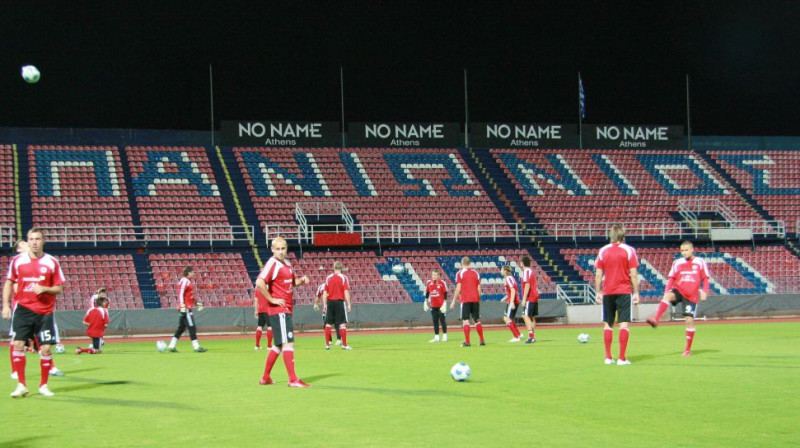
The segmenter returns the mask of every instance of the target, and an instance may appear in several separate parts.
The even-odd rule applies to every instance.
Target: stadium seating
[[[11,145],[0,145],[0,226],[3,232],[14,227],[15,223],[14,189],[13,182],[14,177],[13,173],[14,169],[12,150]]]
[[[65,255],[58,257],[67,280],[63,295],[58,297],[56,310],[87,310],[90,306],[90,298],[101,287],[106,287],[111,309],[142,309],[143,305],[139,282],[137,278],[133,260],[131,255]]]
[[[177,286],[185,266],[193,266],[195,274],[196,299],[208,307],[237,306],[253,306],[253,281],[248,273],[244,261],[239,253],[182,253],[180,254],[150,254],[149,259],[155,283],[155,287],[161,300],[162,307],[177,307],[178,301],[178,291]]]
[[[70,240],[95,240],[95,234],[91,227],[109,227],[98,231],[97,240],[133,240],[133,224],[123,172],[123,166],[118,149],[112,146],[46,146],[32,145],[27,147],[30,172],[33,224],[40,227],[48,228],[51,238],[59,234],[59,227],[73,227]],[[123,226],[122,236],[116,226]]]
[[[456,150],[440,149],[307,149],[273,148],[234,148],[237,162],[261,224],[295,224],[295,203],[300,202],[343,202],[358,223],[416,224],[499,223],[505,221]],[[421,237],[437,237],[436,232],[429,230]]]
[[[130,146],[126,150],[133,179],[133,188],[141,222],[149,238],[163,240],[189,240],[230,239],[230,233],[211,232],[213,226],[230,226],[205,148],[199,147],[150,147]],[[189,232],[188,226],[196,228],[193,234]]]
[[[504,171],[498,175],[509,176],[537,218],[550,229],[554,223],[607,222],[621,221],[636,222],[674,220],[680,199],[716,199],[731,209],[739,220],[764,221],[753,208],[745,201],[698,155],[690,151],[639,152],[630,150],[552,150],[495,149],[490,150]],[[602,235],[606,229],[598,228],[597,235]]]
[[[785,221],[788,232],[795,233],[799,231],[797,227],[800,214],[800,153],[796,151],[776,151],[709,151],[709,155],[760,205],[771,215],[776,219]]]

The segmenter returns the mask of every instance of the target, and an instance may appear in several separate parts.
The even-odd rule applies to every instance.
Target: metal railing
[[[114,244],[121,245],[133,242],[162,242],[168,245],[179,242],[188,244],[197,243],[208,243],[212,245],[216,243],[227,242],[248,242],[252,245],[253,226],[141,226],[137,227],[123,226],[43,226],[49,244],[62,244],[66,247],[71,243],[88,243],[96,246],[100,244]]]
[[[556,285],[556,291],[557,299],[562,300],[571,305],[580,304],[592,304],[596,303],[595,296],[596,296],[595,289],[588,283],[560,283]]]

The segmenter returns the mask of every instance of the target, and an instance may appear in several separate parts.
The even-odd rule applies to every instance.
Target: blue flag
[[[586,110],[585,105],[585,98],[584,89],[581,77],[579,73],[579,107],[580,117],[582,120],[585,119]]]

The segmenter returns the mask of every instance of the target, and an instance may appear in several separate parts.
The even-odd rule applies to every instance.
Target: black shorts
[[[603,322],[607,322],[609,326],[613,326],[615,322],[615,317],[617,322],[631,322],[631,304],[632,300],[630,294],[618,294],[614,295],[603,296]]]
[[[258,321],[257,326],[262,328],[262,330],[265,326],[269,327],[269,322],[268,313],[264,312],[265,313],[258,313]]]
[[[512,309],[510,305],[511,304],[507,304],[504,312],[504,316],[509,318],[513,320],[516,317],[517,311],[519,308],[519,304],[515,304],[514,308]]]
[[[469,320],[471,317],[473,321],[478,322],[480,319],[480,302],[465,302],[461,304],[461,320]]]
[[[273,341],[274,345],[279,347],[286,343],[290,343],[294,342],[293,321],[292,314],[283,313],[269,316],[269,323],[273,330]]]
[[[334,325],[338,327],[349,322],[346,310],[346,302],[339,300],[329,300],[327,303],[327,307],[325,323],[327,325]]]
[[[533,317],[538,316],[538,302],[534,302],[528,301],[526,304],[524,311],[524,316]]]
[[[681,314],[684,316],[695,317],[696,315],[697,303],[692,302],[686,298],[676,289],[669,290],[675,295],[675,300],[671,302],[676,309],[676,314]]]
[[[40,345],[52,345],[57,343],[55,321],[52,313],[44,315],[36,313],[18,304],[14,310],[12,328],[14,335],[13,337],[15,341],[27,341],[35,336],[39,341]]]

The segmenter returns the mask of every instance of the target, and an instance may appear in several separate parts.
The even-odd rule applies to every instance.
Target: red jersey
[[[510,299],[513,291],[514,295],[514,299],[513,304],[519,304],[520,300],[518,289],[518,284],[516,280],[513,275],[508,275],[510,276],[505,277],[504,281],[505,293],[506,298]]]
[[[324,282],[319,285],[317,290],[316,293],[316,297],[321,300],[325,291],[326,284]]]
[[[522,281],[522,294],[524,294],[524,289],[526,285],[530,285],[527,296],[525,299],[526,301],[535,303],[539,301],[539,296],[536,276],[534,274],[532,268],[525,268],[523,272]]]
[[[669,279],[666,288],[666,292],[675,289],[685,298],[693,303],[697,303],[699,299],[699,294],[701,286],[704,292],[708,294],[709,286],[709,271],[707,265],[703,259],[693,256],[689,260],[682,257],[674,261],[668,276]]]
[[[611,243],[600,249],[597,260],[595,262],[595,268],[604,270],[604,280],[602,286],[602,294],[607,295],[628,294],[632,294],[632,289],[630,273],[630,269],[639,267],[639,263],[634,249],[630,246],[624,243]]]
[[[431,308],[440,308],[444,303],[448,291],[446,283],[440,279],[434,280],[429,280],[426,284],[426,292],[430,300],[430,304]]]
[[[7,279],[18,285],[14,298],[17,303],[38,314],[51,314],[54,309],[56,297],[51,294],[35,294],[32,289],[38,285],[49,287],[62,285],[66,281],[59,262],[56,258],[44,253],[40,258],[33,258],[29,252],[16,255],[10,262],[7,275]]]
[[[340,273],[333,273],[328,276],[325,281],[325,290],[328,294],[327,301],[341,301],[345,300],[345,291],[349,291],[349,281],[348,277]]]
[[[268,314],[275,315],[284,313],[291,314],[293,310],[293,289],[295,282],[295,274],[287,258],[282,262],[273,257],[271,257],[258,276],[265,282],[270,295],[274,298],[284,299],[286,305],[282,306],[275,305],[271,303],[268,304]]]
[[[255,298],[257,303],[256,310],[259,314],[268,312],[269,303],[264,295],[260,291],[257,287],[255,293]]]
[[[194,296],[194,291],[195,287],[193,282],[187,277],[182,277],[179,282],[178,287],[178,297],[179,301],[178,305],[179,309],[181,305],[185,305],[187,309],[192,309],[195,303]]]
[[[460,303],[479,302],[480,300],[480,296],[478,291],[480,284],[480,277],[477,271],[470,268],[462,268],[456,275],[457,284],[461,285],[460,296]]]
[[[107,310],[102,307],[94,307],[88,310],[84,318],[84,322],[89,324],[87,330],[87,336],[94,338],[100,338],[104,336],[104,331],[109,322],[109,315]]]

